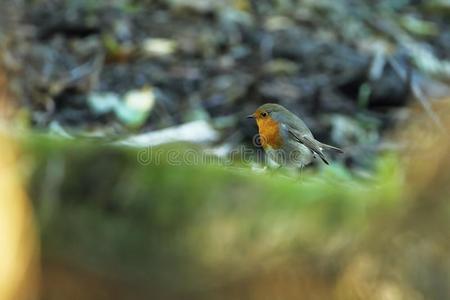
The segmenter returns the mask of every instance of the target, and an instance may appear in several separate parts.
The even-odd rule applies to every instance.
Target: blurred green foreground
[[[138,162],[136,150],[63,141],[47,138],[37,138],[25,143],[21,160],[32,167],[28,187],[40,229],[43,262],[42,271],[42,299],[449,299],[449,202],[439,198],[447,198],[449,189],[444,183],[434,190],[436,196],[429,201],[419,194],[413,196],[404,185],[405,174],[395,157],[380,158],[374,177],[367,179],[357,179],[336,165],[315,173],[304,172],[301,178],[287,178],[278,174],[258,174],[248,170],[203,165],[193,166],[171,166],[163,161],[157,164],[143,165]]]

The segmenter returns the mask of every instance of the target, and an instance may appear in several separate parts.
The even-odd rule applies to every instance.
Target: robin
[[[316,140],[310,130],[301,119],[281,105],[271,103],[267,103],[259,107],[253,114],[247,117],[255,119],[259,130],[260,142],[269,158],[280,166],[284,166],[298,168],[302,168],[312,162],[318,155],[325,164],[330,164],[324,154],[323,150],[332,150],[343,153],[341,149],[320,142]]]

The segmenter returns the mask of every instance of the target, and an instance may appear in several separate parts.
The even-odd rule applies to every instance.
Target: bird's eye
[[[267,113],[266,112],[262,112],[261,115],[262,117],[266,117],[267,115]]]

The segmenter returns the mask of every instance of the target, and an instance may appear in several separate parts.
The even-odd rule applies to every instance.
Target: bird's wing
[[[296,141],[302,144],[312,151],[313,152],[319,155],[319,157],[325,162],[323,163],[329,164],[324,154],[320,145],[314,138],[311,134],[301,134],[301,132],[291,127],[287,126],[287,129],[290,136]]]

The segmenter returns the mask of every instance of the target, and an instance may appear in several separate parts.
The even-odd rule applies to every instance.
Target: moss
[[[151,280],[169,288],[174,281],[179,289],[212,284],[227,273],[248,274],[260,268],[261,261],[288,260],[291,256],[320,257],[337,236],[346,237],[345,247],[351,249],[364,233],[364,224],[369,224],[378,208],[398,202],[401,182],[397,173],[384,170],[396,168],[392,159],[380,164],[379,173],[371,180],[358,179],[338,165],[316,172],[305,172],[301,178],[287,178],[280,175],[264,175],[210,164],[172,166],[168,161],[144,165],[138,162],[138,150],[74,141],[63,141],[47,137],[33,137],[24,144],[25,151],[24,158],[33,161],[34,169],[29,188],[41,226],[41,233],[45,257],[55,257],[97,272],[145,281]],[[162,158],[169,151],[185,152],[185,146],[152,149],[163,153]]]

